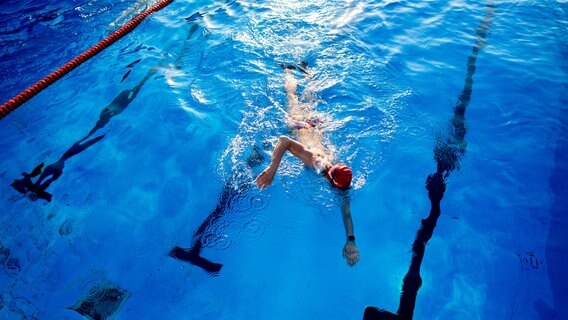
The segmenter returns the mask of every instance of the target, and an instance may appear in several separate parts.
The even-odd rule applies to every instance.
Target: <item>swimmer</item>
[[[283,64],[286,95],[288,104],[287,109],[287,124],[295,139],[285,136],[280,136],[272,154],[272,160],[268,167],[256,177],[256,185],[261,189],[268,187],[272,182],[285,152],[288,151],[307,166],[313,169],[327,179],[332,187],[340,191],[343,195],[344,202],[341,208],[346,235],[346,242],[343,249],[343,256],[351,267],[359,261],[359,251],[356,246],[353,225],[350,210],[349,198],[347,193],[352,181],[352,171],[347,165],[340,163],[334,163],[329,151],[322,143],[323,136],[321,116],[314,110],[315,102],[313,87],[309,83],[303,94],[302,103],[297,95],[297,81],[292,74],[297,67]],[[298,65],[298,69],[310,79],[307,63],[303,62]]]

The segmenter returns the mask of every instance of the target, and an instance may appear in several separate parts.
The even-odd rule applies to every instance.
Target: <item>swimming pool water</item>
[[[488,2],[467,1],[177,1],[147,19],[133,32],[56,83],[0,121],[0,319],[84,319],[77,310],[107,307],[107,319],[362,319],[366,305],[394,312],[398,310],[402,281],[409,268],[412,243],[431,206],[425,186],[426,177],[436,172],[435,146],[451,136],[453,110],[467,83],[468,69],[474,82],[465,118],[465,152],[449,176],[434,234],[428,243],[420,271],[423,282],[417,296],[414,319],[568,319],[566,273],[566,163],[567,3],[563,1],[494,1],[489,30],[472,69],[467,63],[479,38],[478,27],[486,15]],[[120,24],[156,1],[30,1],[4,1],[0,6],[0,99],[3,103],[109,34]],[[353,269],[347,266],[341,255],[345,237],[337,200],[327,183],[290,156],[285,157],[272,186],[261,192],[253,186],[254,178],[266,165],[277,136],[289,134],[284,119],[286,104],[281,63],[296,63],[307,60],[314,75],[319,111],[329,115],[325,123],[327,144],[335,146],[335,155],[354,169],[351,208],[361,260]],[[195,231],[220,207],[222,215],[211,224],[202,225],[202,256],[224,266],[213,274],[167,255],[174,246],[189,248]],[[44,190],[53,196],[49,201],[32,193],[20,194],[10,185],[43,164],[42,170],[60,169],[62,174]],[[102,122],[107,108],[116,112],[107,122]],[[297,71],[301,91],[308,81]]]

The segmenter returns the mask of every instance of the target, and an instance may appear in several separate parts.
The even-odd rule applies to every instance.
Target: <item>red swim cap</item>
[[[343,164],[336,164],[329,169],[326,176],[333,187],[344,190],[349,188],[351,184],[352,178],[352,171],[347,165]]]

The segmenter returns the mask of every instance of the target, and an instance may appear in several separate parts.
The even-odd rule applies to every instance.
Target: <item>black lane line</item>
[[[476,69],[475,65],[478,53],[485,45],[485,39],[491,23],[494,11],[494,4],[490,1],[486,7],[485,15],[476,32],[477,40],[468,59],[467,65],[468,67],[463,90],[456,103],[451,123],[451,131],[446,141],[438,140],[434,149],[434,156],[437,166],[437,171],[426,178],[426,187],[431,204],[431,209],[427,218],[421,221],[421,226],[412,245],[412,255],[410,267],[404,278],[399,307],[396,314],[371,306],[366,307],[363,317],[364,320],[412,320],[418,292],[422,284],[420,269],[424,255],[427,242],[431,239],[438,219],[441,213],[440,204],[446,188],[446,180],[452,171],[459,168],[459,161],[465,152],[466,142],[465,112],[471,98],[473,83],[473,76]]]
[[[212,274],[218,273],[222,269],[222,264],[213,262],[200,256],[203,248],[204,239],[209,233],[208,231],[211,226],[215,226],[217,222],[226,215],[231,213],[231,209],[241,201],[247,199],[246,195],[251,186],[251,182],[245,177],[240,176],[236,171],[224,185],[217,204],[214,209],[193,233],[190,247],[186,249],[176,246],[170,250],[169,256],[179,260],[187,262],[196,266]],[[255,145],[253,150],[246,163],[251,169],[258,166],[264,162],[264,158],[260,149]]]
[[[104,138],[104,134],[92,138],[91,136],[99,130],[105,127],[112,118],[122,113],[136,97],[142,87],[156,71],[150,70],[144,79],[131,89],[125,90],[116,96],[111,103],[101,110],[99,118],[97,122],[87,135],[73,144],[57,161],[49,165],[43,169],[44,165],[43,162],[34,168],[31,173],[22,172],[23,178],[14,180],[11,185],[14,189],[23,194],[29,194],[31,200],[43,199],[49,202],[52,198],[52,194],[45,190],[55,181],[61,177],[66,161],[72,157],[84,151]],[[39,178],[34,182],[31,180],[39,175]]]

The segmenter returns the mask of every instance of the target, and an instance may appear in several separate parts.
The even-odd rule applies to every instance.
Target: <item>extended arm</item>
[[[305,146],[299,142],[285,136],[280,136],[272,154],[272,160],[269,166],[262,172],[259,175],[256,179],[256,183],[259,188],[263,189],[269,186],[272,182],[284,154],[287,150],[302,161],[307,165],[313,166],[313,153],[305,148]]]
[[[356,246],[355,241],[353,224],[351,216],[350,207],[350,199],[348,194],[343,194],[343,203],[341,207],[342,216],[345,230],[346,234],[346,242],[343,249],[343,255],[347,261],[350,266],[354,266],[358,262],[360,257],[358,248]]]

